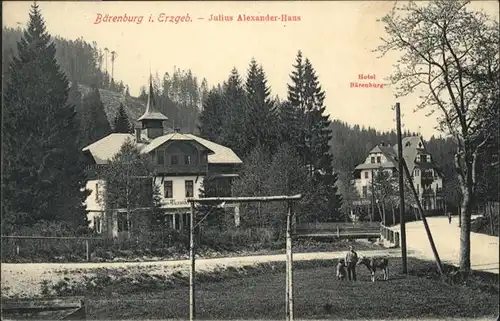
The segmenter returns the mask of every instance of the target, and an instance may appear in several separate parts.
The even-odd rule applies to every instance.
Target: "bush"
[[[2,261],[17,262],[27,261],[31,262],[35,261],[52,262],[83,261],[86,257],[86,248],[85,241],[81,239],[60,239],[52,237],[75,237],[90,236],[90,232],[87,228],[76,229],[63,222],[57,222],[41,221],[30,227],[23,227],[15,231],[11,236],[24,236],[41,237],[39,238],[2,238],[1,245]]]
[[[235,228],[231,228],[226,230],[208,229],[202,230],[201,244],[217,250],[239,250],[246,249],[257,250],[265,248],[273,247],[276,237],[272,229],[264,228],[249,228],[243,229]]]

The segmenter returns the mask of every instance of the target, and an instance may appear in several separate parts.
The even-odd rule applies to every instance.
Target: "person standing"
[[[452,217],[451,216],[451,212],[448,212],[447,215],[449,223],[450,225],[451,223]]]
[[[356,281],[356,270],[355,272],[357,262],[358,260],[358,256],[356,252],[354,250],[353,246],[349,246],[349,251],[346,255],[345,261],[347,266],[347,269],[348,279]]]

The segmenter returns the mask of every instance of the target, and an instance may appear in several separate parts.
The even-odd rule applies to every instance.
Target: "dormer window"
[[[416,162],[421,162],[421,158],[420,155],[417,155],[416,158]]]
[[[381,156],[377,156],[377,163],[381,163]]]
[[[176,155],[172,155],[171,158],[171,164],[173,165],[177,165],[178,163],[178,156]]]
[[[184,163],[187,165],[190,165],[192,163],[191,160],[191,156],[189,155],[185,155],[184,159]]]
[[[371,163],[375,163],[375,158],[373,155],[371,158]]]

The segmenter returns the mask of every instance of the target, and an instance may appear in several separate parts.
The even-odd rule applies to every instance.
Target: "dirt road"
[[[151,273],[169,275],[177,271],[183,271],[187,272],[189,267],[189,260],[174,260],[170,261],[140,262],[83,263],[45,263],[13,264],[1,263],[1,277],[2,295],[37,296],[40,292],[40,285],[43,280],[51,282],[57,282],[65,277],[78,278],[86,274],[91,274],[93,270],[102,269],[114,269],[139,270],[145,273]],[[285,255],[282,254],[278,255],[267,255],[205,259],[196,259],[196,271],[209,271],[216,268],[233,267],[269,262],[285,261]],[[336,259],[344,256],[345,252],[333,252],[298,253],[293,256],[294,261],[325,259]],[[379,255],[393,257],[400,257],[402,252],[398,249],[389,249],[385,250],[358,251],[358,255]]]
[[[451,224],[449,223],[447,217],[431,217],[427,219],[438,253],[442,261],[448,263],[458,266],[459,261],[460,239],[460,229],[458,226],[458,216],[453,216]],[[493,273],[499,274],[499,238],[477,233],[471,233],[471,264],[473,270],[485,271]],[[407,243],[407,249],[413,251],[416,256],[429,260],[434,260],[433,254],[423,223],[419,221],[417,222],[411,222],[406,224]],[[400,230],[399,225],[394,228]]]

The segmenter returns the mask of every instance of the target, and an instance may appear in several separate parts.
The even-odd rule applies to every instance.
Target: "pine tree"
[[[126,112],[122,103],[120,103],[120,105],[116,115],[114,119],[114,132],[117,133],[131,133],[133,129]]]
[[[100,96],[99,90],[94,86],[91,91],[83,100],[83,109],[82,138],[82,142],[85,146],[103,138],[112,132]]]
[[[221,89],[213,88],[208,94],[206,98],[203,103],[203,108],[199,118],[200,125],[199,126],[200,136],[206,139],[217,143],[221,142],[221,132],[223,127],[224,121],[224,116],[226,115],[225,104],[223,103],[223,99]]]
[[[2,151],[4,157],[3,161],[2,186],[3,193],[2,207],[4,232],[13,227],[22,225],[29,226],[41,220],[61,220],[76,225],[86,225],[86,215],[83,203],[87,195],[84,167],[77,143],[78,135],[78,127],[76,123],[74,106],[68,104],[68,96],[69,86],[68,81],[56,62],[56,48],[46,30],[45,23],[38,7],[35,3],[31,8],[28,26],[18,44],[18,55],[10,66],[10,80],[4,93]]]
[[[228,79],[223,86],[223,102],[225,105],[224,110],[227,110],[225,117],[221,135],[221,144],[222,144],[234,150],[237,155],[244,157],[248,152],[246,145],[245,133],[246,111],[247,101],[245,91],[243,87],[241,78],[236,68],[233,68]]]
[[[332,138],[331,133],[329,115],[324,115],[325,109],[324,102],[325,94],[320,85],[315,71],[310,61],[306,57],[305,64],[302,63],[302,54],[299,50],[296,60],[295,69],[291,74],[292,85],[288,85],[288,96],[290,105],[297,110],[298,120],[302,127],[299,135],[299,139],[297,149],[300,156],[309,171],[309,175],[314,178],[317,185],[316,191],[321,200],[318,204],[318,219],[325,220],[330,220],[340,215],[341,197],[338,195],[336,183],[339,174],[334,173],[332,164],[333,158],[330,149],[329,143]]]
[[[138,99],[145,103],[147,102],[148,95],[146,91],[146,88],[143,86],[141,86],[140,89],[140,96],[139,94]]]
[[[302,127],[301,125],[302,115],[299,110],[288,101],[284,101],[278,105],[278,119],[277,124],[278,138],[281,143],[287,143],[292,146],[298,151],[298,147],[301,143],[300,138],[302,134]]]
[[[82,96],[79,90],[79,86],[77,81],[73,79],[68,95],[68,104],[74,106],[74,108],[76,115],[74,120],[78,128],[81,129],[82,119]],[[80,142],[81,136],[80,138],[81,133],[79,129],[78,136],[78,142]]]
[[[277,121],[274,103],[271,97],[271,93],[270,88],[267,84],[267,80],[262,66],[258,65],[254,58],[252,59],[248,70],[247,79],[245,87],[247,96],[247,110],[245,120],[245,131],[246,147],[249,151],[259,144],[270,151],[275,149],[278,144],[277,138],[278,134],[275,130],[273,124]]]

